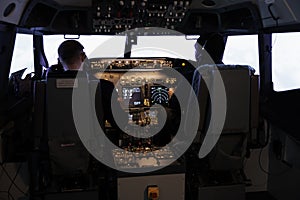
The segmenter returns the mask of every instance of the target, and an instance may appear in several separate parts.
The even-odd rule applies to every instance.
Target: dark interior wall
[[[16,34],[16,28],[14,25],[2,24],[0,22],[0,61],[1,59],[0,66],[0,102],[3,102],[7,96],[8,88],[8,79],[10,68],[12,57],[15,40]],[[2,106],[1,105],[0,109],[4,107]]]
[[[296,140],[300,141],[300,129],[299,125],[300,117],[299,115],[300,111],[300,103],[299,105],[300,97],[300,91],[299,89],[293,90],[281,92],[274,92],[267,98],[262,107],[262,113],[271,123],[276,125],[279,128],[285,131],[288,135],[292,136]]]

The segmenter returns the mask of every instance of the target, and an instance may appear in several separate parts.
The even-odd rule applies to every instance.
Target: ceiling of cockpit
[[[92,0],[53,0],[56,2],[61,5],[68,6],[77,6],[88,7],[92,6]]]
[[[300,0],[178,0],[92,0],[2,0],[0,3],[0,21],[13,24],[33,30],[37,30],[46,34],[64,33],[67,34],[104,34],[109,35],[122,33],[124,31],[136,28],[147,27],[159,27],[177,31],[186,34],[197,34],[207,31],[218,31],[226,33],[256,33],[263,29],[272,27],[299,24],[300,16]],[[163,32],[147,32],[147,34],[171,34],[165,31]]]

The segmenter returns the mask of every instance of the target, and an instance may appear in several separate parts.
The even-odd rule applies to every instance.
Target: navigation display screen
[[[151,86],[150,89],[151,97],[151,101],[152,105],[155,104],[160,104],[164,105],[168,104],[169,99],[169,95],[168,93],[169,89],[167,87],[158,85],[154,85],[156,86]]]

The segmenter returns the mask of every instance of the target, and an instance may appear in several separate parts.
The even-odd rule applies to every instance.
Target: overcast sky
[[[273,81],[275,90],[280,91],[300,88],[300,67],[299,69],[300,58],[299,54],[300,50],[300,33],[287,33],[283,34],[273,34]],[[185,36],[161,37],[155,36],[151,37],[147,37],[138,38],[138,44],[133,46],[132,57],[176,57],[194,60],[194,46],[195,40],[186,40]],[[256,69],[256,74],[259,74],[258,65],[259,67],[258,52],[258,43],[256,34],[249,36],[232,36],[228,38],[223,61],[226,64],[240,64],[249,65]],[[125,44],[125,36],[81,36],[79,40],[84,46],[86,54],[89,58],[96,57],[118,57],[123,55]],[[18,34],[16,40],[16,46],[13,57],[11,73],[24,68],[28,68],[28,72],[33,71],[33,60],[32,39],[31,35]],[[49,65],[57,64],[57,49],[60,43],[66,39],[61,35],[52,35],[48,36],[44,36],[44,46]]]

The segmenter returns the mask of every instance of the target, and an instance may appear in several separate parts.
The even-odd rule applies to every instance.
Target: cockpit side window
[[[11,65],[10,71],[10,75],[15,72],[25,68],[27,68],[27,69],[24,74],[25,75],[34,71],[34,64],[33,45],[33,36],[29,34],[25,34],[17,33],[16,38]]]
[[[280,33],[272,34],[272,79],[275,91],[284,91],[289,90],[296,89],[300,88],[300,72],[299,67],[300,59],[299,55],[300,49],[300,35],[299,31],[294,33]]]
[[[255,74],[259,75],[259,63],[258,42],[258,36],[256,35],[239,35],[237,36],[228,36],[227,40],[224,54],[223,58],[223,62],[226,64],[232,64],[249,65],[253,68],[255,69]]]

